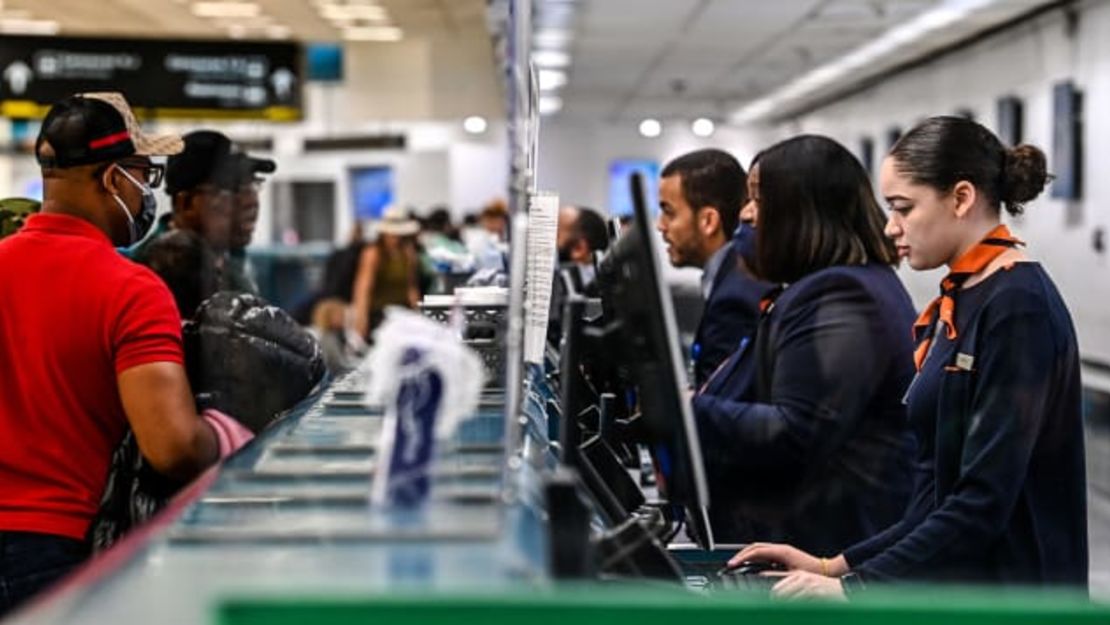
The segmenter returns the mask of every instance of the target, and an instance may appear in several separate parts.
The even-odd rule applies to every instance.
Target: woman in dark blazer
[[[881,186],[892,213],[886,231],[913,269],[949,268],[939,295],[915,323],[917,376],[907,392],[908,413],[918,441],[918,477],[911,505],[900,522],[826,561],[785,545],[754,545],[732,560],[773,560],[796,570],[774,587],[775,595],[838,597],[871,581],[932,581],[1014,585],[1062,585],[1086,587],[1088,572],[1085,471],[1078,348],[1068,309],[1042,266],[1025,258],[1019,241],[1000,221],[1001,208],[1015,216],[1041,192],[1047,181],[1045,155],[1028,144],[1006,149],[988,129],[964,118],[940,117],[927,120],[903,136],[882,165]]]
[[[760,153],[758,188],[751,193],[756,215],[756,271],[761,278],[783,286],[774,298],[767,298],[755,337],[726,360],[692,401],[710,482],[710,516],[719,542],[788,541],[830,556],[899,519],[909,498],[912,443],[901,398],[913,374],[912,345],[907,328],[915,315],[908,295],[893,270],[896,250],[883,235],[884,220],[863,167],[843,146],[823,136],[801,136],[782,142]]]

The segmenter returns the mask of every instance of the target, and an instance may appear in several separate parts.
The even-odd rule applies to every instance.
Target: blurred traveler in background
[[[27,218],[41,209],[41,203],[32,199],[20,198],[6,198],[0,200],[0,240],[18,231],[25,223]]]
[[[339,298],[326,298],[319,301],[314,308],[312,330],[320,344],[325,364],[333,376],[352,370],[356,366],[361,355],[362,341],[350,341],[348,320],[350,308]]]
[[[402,210],[396,207],[387,209],[376,224],[377,240],[362,251],[353,289],[353,302],[355,310],[355,329],[361,337],[368,340],[381,319],[387,306],[417,307],[420,299],[418,280],[419,261],[415,246],[414,238],[419,231],[419,223],[408,218]]]

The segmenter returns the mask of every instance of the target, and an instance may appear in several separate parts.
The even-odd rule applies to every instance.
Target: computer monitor
[[[611,161],[609,167],[609,214],[615,217],[626,217],[634,215],[634,208],[628,192],[628,179],[633,174],[638,174],[644,176],[648,184],[653,185],[648,191],[648,206],[650,211],[654,211],[658,205],[655,195],[660,173],[659,164],[656,160],[636,158],[624,158]]]
[[[350,184],[352,203],[356,219],[380,219],[386,208],[392,205],[395,199],[393,170],[390,166],[356,167],[350,170]]]
[[[635,221],[629,231],[613,246],[599,268],[598,277],[608,323],[618,334],[619,357],[636,392],[642,421],[660,483],[660,494],[670,502],[686,509],[686,518],[699,545],[706,550],[714,547],[707,511],[709,501],[707,481],[691,404],[686,398],[687,381],[681,358],[673,305],[662,279],[662,273],[641,176],[635,173],[630,177]]]

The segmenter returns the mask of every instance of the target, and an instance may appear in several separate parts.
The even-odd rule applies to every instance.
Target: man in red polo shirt
[[[46,116],[35,149],[45,185],[41,213],[31,216],[21,231],[0,243],[0,615],[64,575],[87,556],[85,536],[105,487],[111,454],[130,424],[143,454],[158,472],[184,480],[195,476],[218,458],[217,433],[197,413],[184,368],[179,319],[171,293],[151,271],[122,257],[115,248],[139,241],[153,220],[153,187],[161,182],[162,169],[149,158],[181,151],[181,138],[143,135],[123,97],[116,93],[74,95],[57,103]]]

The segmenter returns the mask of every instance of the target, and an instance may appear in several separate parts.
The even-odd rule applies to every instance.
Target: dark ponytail
[[[1023,212],[1025,203],[1033,200],[1042,192],[1050,177],[1048,173],[1045,154],[1037,147],[1023,144],[1005,151],[1000,198],[1010,215],[1017,215]]]
[[[976,122],[961,117],[941,116],[927,119],[903,135],[890,152],[898,171],[910,177],[915,183],[927,185],[943,192],[949,191],[961,180],[971,183],[997,211],[1003,208],[1012,215],[1022,214],[1025,203],[1033,200],[1042,192],[1050,177],[1047,172],[1045,155],[1039,148],[1023,144],[1007,150],[992,132]]]

